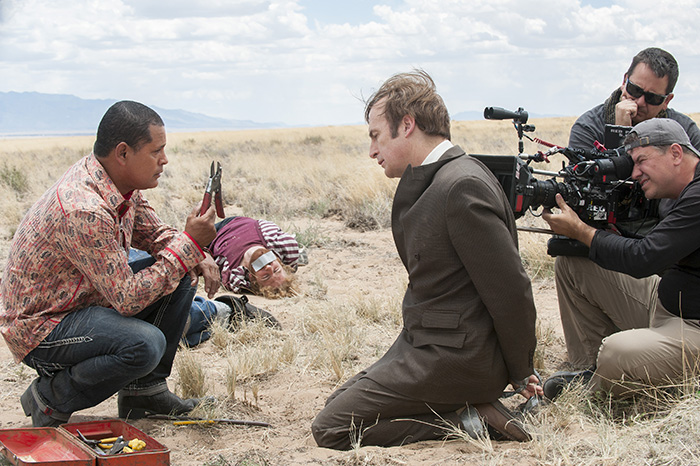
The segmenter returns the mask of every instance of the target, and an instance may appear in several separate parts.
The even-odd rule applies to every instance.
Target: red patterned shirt
[[[91,154],[78,161],[30,209],[16,231],[0,286],[0,331],[18,363],[53,330],[63,317],[72,311],[95,305],[113,308],[127,317],[136,314],[151,303],[175,290],[184,274],[204,259],[204,253],[190,236],[164,224],[138,190],[127,199],[121,194],[95,156]],[[129,247],[147,251],[157,260],[154,265],[134,274],[127,262]]]

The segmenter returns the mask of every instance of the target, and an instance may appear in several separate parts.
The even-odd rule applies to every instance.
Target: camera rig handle
[[[519,154],[524,154],[524,145],[523,138],[524,132],[531,132],[535,131],[535,126],[526,124],[528,120],[528,113],[521,106],[517,111],[513,112],[499,107],[486,107],[484,110],[484,119],[499,120],[512,119],[515,128],[518,134],[518,148]]]

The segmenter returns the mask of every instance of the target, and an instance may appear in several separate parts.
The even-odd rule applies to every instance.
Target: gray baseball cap
[[[681,125],[675,120],[664,118],[653,118],[642,122],[633,127],[629,134],[635,133],[639,138],[629,143],[625,142],[625,148],[627,152],[634,148],[646,146],[650,145],[655,146],[668,146],[676,143],[687,148],[700,158],[700,152],[693,147],[687,134]]]

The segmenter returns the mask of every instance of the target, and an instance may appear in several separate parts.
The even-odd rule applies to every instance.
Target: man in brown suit
[[[517,234],[513,213],[499,183],[486,167],[450,142],[450,117],[432,79],[423,70],[393,76],[369,99],[364,116],[369,125],[370,157],[377,160],[388,177],[401,177],[392,208],[392,232],[400,256],[410,276],[402,307],[404,328],[385,356],[355,376],[331,395],[313,423],[312,432],[319,446],[347,450],[353,444],[389,446],[445,437],[452,425],[474,437],[490,435],[495,438],[529,440],[529,435],[498,400],[508,383],[527,398],[543,393],[533,369],[536,318],[530,282],[522,266],[517,247]]]

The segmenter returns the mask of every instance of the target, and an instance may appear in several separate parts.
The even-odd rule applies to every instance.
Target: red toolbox
[[[170,466],[170,452],[167,448],[135,427],[119,419],[109,419],[107,420],[64,424],[57,428],[33,428],[0,430],[0,447],[2,454],[10,460],[14,465],[21,466],[36,464],[58,466]],[[137,438],[146,443],[144,450],[110,455],[100,455],[79,438],[78,431],[89,441],[121,436],[127,441]]]

